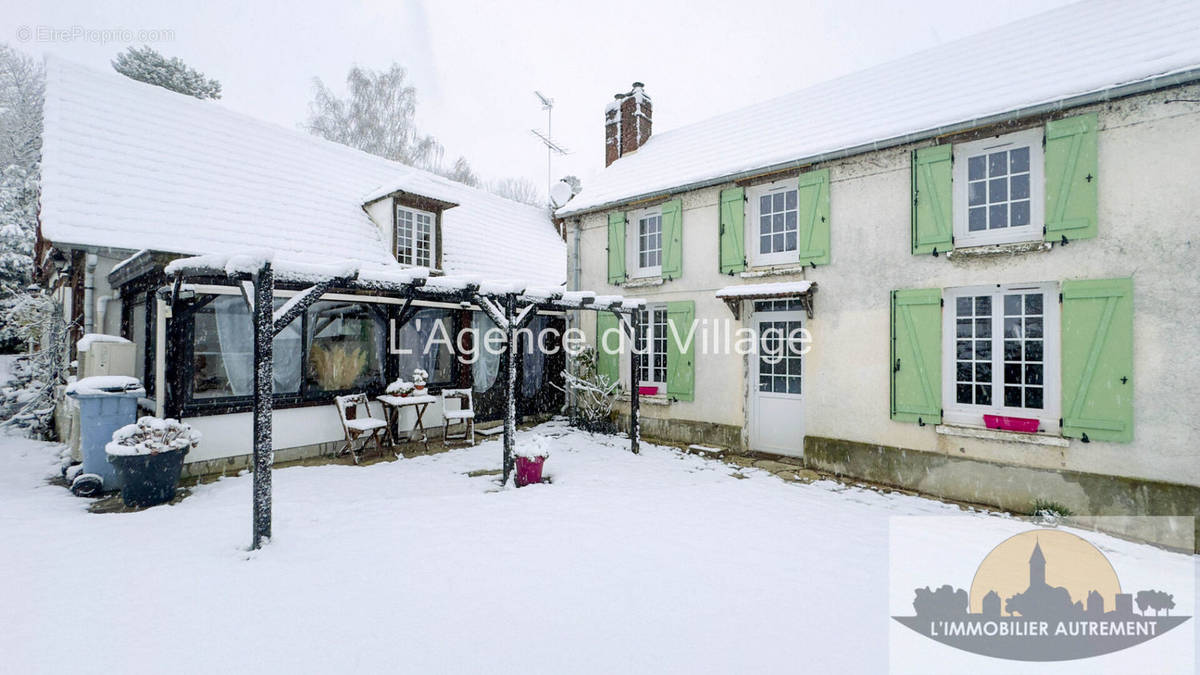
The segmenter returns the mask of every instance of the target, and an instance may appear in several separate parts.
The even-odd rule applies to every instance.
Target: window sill
[[[634,289],[639,288],[659,286],[665,282],[661,276],[649,276],[647,277],[638,277],[630,278],[622,284],[622,288],[629,288]]]
[[[1015,242],[996,244],[956,247],[945,255],[949,260],[981,258],[997,256],[1010,256],[1038,252],[1049,252],[1052,248],[1051,242],[1040,240],[1033,241]]]
[[[671,398],[664,394],[658,394],[654,395],[639,395],[639,404],[663,406],[669,406],[673,402]],[[618,400],[625,403],[629,403],[631,399],[629,393],[623,393],[618,398]]]
[[[799,274],[805,270],[807,266],[797,263],[788,263],[790,264],[759,266],[753,267],[738,274],[742,278],[758,278],[772,276]]]
[[[1070,445],[1069,440],[1063,437],[1046,434],[1034,434],[999,430],[977,427],[940,424],[935,426],[935,432],[942,435],[1027,444],[1066,448]]]

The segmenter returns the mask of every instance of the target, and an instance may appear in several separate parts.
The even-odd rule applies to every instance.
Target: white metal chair
[[[472,389],[444,389],[442,392],[443,442],[451,440],[463,440],[474,446],[474,423],[473,396]],[[463,424],[461,433],[456,433],[452,435],[450,430],[451,425]],[[457,401],[456,407],[452,408],[450,401]]]
[[[388,425],[385,420],[372,417],[366,394],[362,393],[335,397],[335,402],[345,435],[345,444],[339,452],[338,456],[351,453],[356,464],[361,461],[361,456],[367,444],[373,439],[380,456],[384,456],[382,441]],[[356,449],[353,444],[361,438],[362,444]],[[359,410],[365,411],[361,416]]]

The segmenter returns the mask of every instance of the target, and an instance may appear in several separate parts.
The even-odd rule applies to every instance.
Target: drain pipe
[[[170,305],[163,298],[156,296],[155,301],[155,334],[154,343],[155,373],[154,388],[155,416],[159,418],[165,418],[165,395],[166,385],[165,381],[166,359],[166,323],[171,313]]]
[[[95,322],[98,327],[98,332],[104,333],[106,330],[106,317],[108,304],[115,298],[111,295],[105,295],[96,298],[96,311]]]
[[[84,334],[94,333],[94,284],[95,272],[98,262],[98,255],[89,252],[86,256],[84,279],[83,316],[83,329]]]

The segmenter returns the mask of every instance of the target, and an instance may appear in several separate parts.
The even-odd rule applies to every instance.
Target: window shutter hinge
[[[940,306],[943,307],[945,306],[944,298],[941,298],[940,301]]]
[[[1042,230],[1043,235],[1047,234],[1047,226],[1045,225],[1043,225]]]
[[[1061,246],[1065,246],[1069,244],[1069,241],[1065,234],[1061,236]]]
[[[939,256],[939,253],[936,247],[935,247],[932,252],[932,256],[936,258],[937,257]]]
[[[1059,418],[1058,423],[1059,421],[1059,426],[1061,429],[1064,425],[1064,420],[1063,418]]]
[[[919,417],[918,419],[918,423],[919,427],[923,427],[927,425],[923,422],[923,418]]]
[[[1060,292],[1058,295],[1059,303],[1061,304],[1063,301],[1063,293]]]
[[[944,416],[944,408],[940,409],[939,410],[939,416]]]
[[[1084,443],[1090,443],[1090,440],[1085,431],[1082,435],[1081,440]]]

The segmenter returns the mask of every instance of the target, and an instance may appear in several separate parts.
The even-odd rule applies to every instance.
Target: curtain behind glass
[[[475,332],[475,349],[477,350],[478,358],[472,367],[473,373],[473,387],[475,391],[481,393],[489,390],[497,379],[501,356],[499,352],[492,354],[485,348],[487,332],[496,326],[484,312],[472,312],[472,327]]]
[[[523,355],[523,367],[522,394],[527,397],[533,397],[540,388],[545,362],[545,356],[538,344],[538,337],[548,324],[548,317],[540,316],[535,316],[528,326],[531,334],[528,338],[528,342]]]

